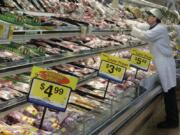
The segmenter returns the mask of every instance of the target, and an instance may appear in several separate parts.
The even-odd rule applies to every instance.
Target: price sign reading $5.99
[[[143,69],[141,70],[146,70],[147,71],[149,67],[150,63],[150,60],[146,59],[143,58],[138,56],[132,55],[131,58],[131,64],[138,68]]]
[[[99,76],[115,81],[120,82],[122,82],[127,68],[128,68],[128,61],[125,60],[118,57],[112,56],[108,54],[103,53],[102,55],[101,53],[101,63],[99,71]]]
[[[150,53],[141,51],[141,50],[136,49],[132,49],[131,52],[132,56],[131,54],[131,58],[130,62],[131,60],[131,65],[142,70],[147,71],[149,67],[151,61],[153,57]]]
[[[61,111],[65,111],[69,97],[71,90],[71,88],[54,83],[47,81],[35,78],[36,79],[33,79],[29,96],[29,102],[32,102],[40,105],[45,106],[49,108]]]

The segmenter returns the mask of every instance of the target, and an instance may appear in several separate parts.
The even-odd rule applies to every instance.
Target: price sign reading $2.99
[[[99,76],[118,82],[122,82],[127,68],[128,68],[129,64],[128,66],[128,61],[125,60],[118,57],[109,55],[110,54],[102,53],[101,56],[101,63],[99,71]]]
[[[40,105],[45,106],[49,108],[61,111],[65,111],[69,97],[71,90],[71,88],[54,83],[36,78],[32,80],[31,90],[30,91],[29,98],[29,102],[32,102]]]

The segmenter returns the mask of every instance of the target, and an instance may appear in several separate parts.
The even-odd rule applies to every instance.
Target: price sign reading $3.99
[[[125,60],[118,57],[109,55],[110,54],[102,53],[101,56],[101,63],[99,71],[99,76],[115,81],[120,82],[122,82],[127,68],[128,68],[129,64],[128,66],[128,61]]]
[[[28,99],[29,101],[40,105],[45,106],[49,108],[61,111],[65,111],[69,97],[71,90],[71,88],[54,83],[36,78],[32,80],[31,91],[30,89],[29,99]]]

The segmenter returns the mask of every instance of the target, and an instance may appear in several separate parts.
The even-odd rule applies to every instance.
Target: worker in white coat
[[[177,106],[176,101],[176,96],[175,92],[176,84],[176,68],[175,61],[172,55],[172,50],[170,46],[170,39],[169,39],[167,27],[161,24],[162,14],[160,10],[156,9],[152,9],[148,12],[148,16],[147,21],[148,25],[144,25],[144,27],[137,26],[132,28],[132,35],[148,42],[150,47],[150,50],[154,57],[153,61],[156,67],[160,80],[163,89],[164,101],[165,105],[166,117],[165,121],[161,122],[156,126],[159,128],[173,128],[178,127],[179,123]]]

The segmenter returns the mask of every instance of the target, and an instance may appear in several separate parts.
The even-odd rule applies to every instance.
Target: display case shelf
[[[0,111],[2,112],[8,112],[6,111],[10,112],[14,110],[14,108],[21,108],[22,104],[24,106],[29,104],[27,101],[27,94],[24,94],[24,96],[11,99],[7,101],[4,101],[0,102]],[[84,77],[79,79],[78,86],[82,85],[87,82],[96,77],[97,77],[97,71],[96,71],[92,73],[84,76]],[[3,114],[0,114],[0,118],[2,115]],[[8,113],[4,113],[6,114]]]
[[[71,62],[76,61],[90,57],[96,56],[103,52],[110,53],[116,51],[121,51],[132,48],[131,46],[125,46],[121,45],[123,46],[115,46],[103,48],[93,49],[89,51],[84,51],[76,53],[73,53],[71,52],[58,55],[56,55],[48,57],[37,57],[35,58],[22,60],[14,62],[2,63],[0,66],[0,77],[8,76],[9,75],[22,73],[31,71],[31,69],[33,66],[50,67],[62,64]],[[132,47],[135,47],[142,47],[148,45],[146,44],[142,44],[138,45],[138,44],[135,46]]]
[[[134,115],[135,115],[140,111],[141,111],[143,107],[144,107],[148,104],[160,94],[162,90],[160,86],[158,86],[152,90],[148,90],[143,93],[143,94],[139,96],[135,99],[130,102],[123,108],[113,115],[107,120],[103,123],[91,131],[92,132],[86,133],[89,135],[95,135],[99,134],[100,135],[108,135],[113,133],[119,129],[124,125],[131,119],[132,119]]]

